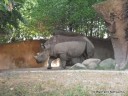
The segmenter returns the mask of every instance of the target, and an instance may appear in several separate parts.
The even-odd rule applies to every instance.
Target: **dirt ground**
[[[68,89],[78,85],[87,90],[91,95],[88,96],[128,96],[128,95],[126,95],[128,92],[128,71],[112,71],[94,70],[55,70],[57,69],[51,70],[47,70],[40,68],[32,68],[28,69],[24,69],[10,70],[5,70],[0,72],[0,96],[4,93],[2,89],[5,88],[4,92],[7,88],[10,90],[14,90],[15,86],[20,85],[24,86],[30,90],[33,91],[31,90],[35,87],[31,85],[34,85],[39,88],[36,89],[43,91],[41,92],[49,92],[54,90],[58,90],[61,91],[64,89]],[[40,87],[38,86],[36,85],[40,85]],[[35,96],[37,95],[32,95]],[[57,95],[52,95],[55,96]],[[81,94],[80,96],[82,96]],[[102,94],[104,95],[101,95]]]

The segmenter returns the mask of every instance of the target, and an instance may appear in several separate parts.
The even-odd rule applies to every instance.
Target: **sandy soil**
[[[5,70],[0,72],[0,85],[0,89],[2,89],[1,87],[6,86],[10,86],[10,88],[12,88],[17,85],[21,84],[27,86],[27,87],[31,87],[31,84],[42,84],[43,88],[43,91],[48,91],[60,89],[70,88],[74,86],[80,85],[87,90],[88,90],[91,95],[92,96],[100,96],[95,94],[99,94],[103,93],[106,96],[124,96],[124,94],[126,94],[128,90],[128,71],[105,71],[99,70],[101,71],[95,70],[55,70],[57,69],[51,70],[46,70],[41,68],[35,69],[37,68],[30,68],[32,69],[28,69],[10,70]]]

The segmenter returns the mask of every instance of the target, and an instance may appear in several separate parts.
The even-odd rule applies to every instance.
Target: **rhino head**
[[[49,52],[46,50],[42,51],[44,52],[37,53],[37,55],[33,57],[35,58],[37,63],[43,63],[47,60],[49,56]]]
[[[43,48],[49,50],[57,43],[56,37],[57,38],[55,35],[54,37],[52,37],[44,43]]]

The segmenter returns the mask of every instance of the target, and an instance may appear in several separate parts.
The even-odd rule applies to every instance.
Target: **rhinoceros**
[[[80,59],[84,57],[85,59],[93,57],[94,53],[94,47],[90,40],[87,37],[83,36],[69,36],[57,35],[52,37],[44,44],[45,50],[42,52],[37,54],[37,56],[35,56],[36,61],[41,63],[41,62],[45,61],[45,58],[49,55],[48,69],[51,69],[51,63],[54,59],[59,58],[60,58],[61,63],[60,66],[62,68],[66,68],[66,63],[72,59],[75,58],[80,58]]]

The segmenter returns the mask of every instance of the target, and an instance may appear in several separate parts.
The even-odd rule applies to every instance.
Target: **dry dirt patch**
[[[24,96],[30,96],[28,95],[35,96],[40,96],[38,95],[31,95],[34,94],[41,93],[45,95],[39,95],[42,96],[49,96],[43,93],[49,93],[60,92],[58,93],[53,94],[50,96],[58,96],[54,94],[58,94],[61,96],[68,96],[63,94],[65,94],[65,90],[71,90],[72,88],[76,88],[76,90],[81,90],[82,94],[84,94],[83,89],[90,95],[87,96],[100,96],[98,95],[105,96],[126,96],[128,87],[128,71],[105,71],[99,70],[101,71],[93,70],[47,70],[49,71],[41,69],[43,68],[40,68],[36,69],[24,69],[16,70],[2,71],[0,74],[0,94],[4,94],[8,92],[13,91],[17,88],[19,88],[17,94],[24,94],[28,93],[29,94]],[[16,93],[12,93],[14,94],[9,96],[12,96]],[[20,91],[23,93],[18,93]],[[70,96],[74,96],[72,95],[67,95]],[[78,94],[80,93],[75,93]],[[80,95],[75,95],[78,96]],[[4,88],[4,92],[3,90]]]

